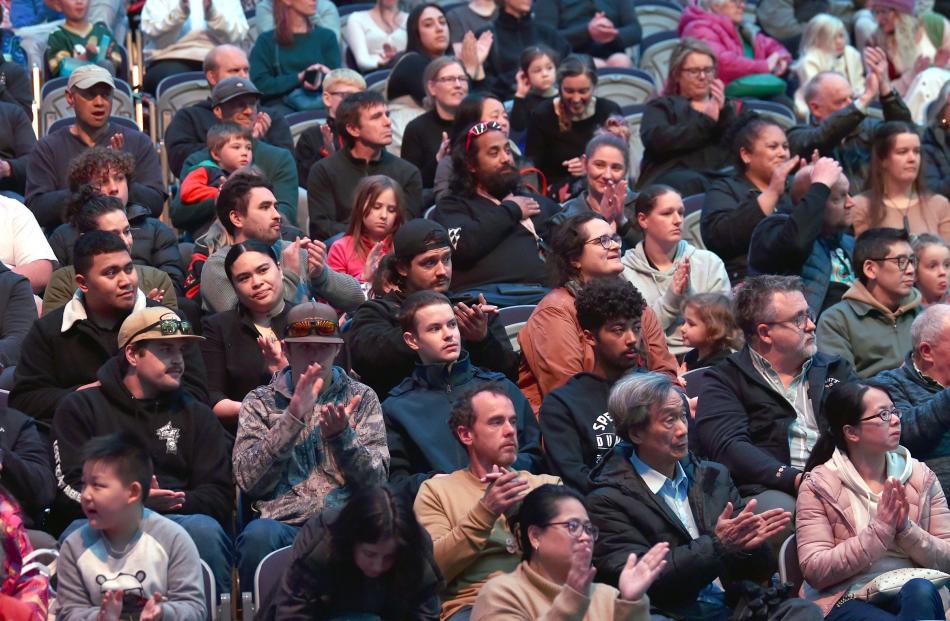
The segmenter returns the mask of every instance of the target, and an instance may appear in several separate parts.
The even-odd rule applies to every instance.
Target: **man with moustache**
[[[546,244],[544,240],[552,228],[551,219],[560,209],[558,205],[544,197],[521,190],[519,171],[515,168],[508,138],[499,124],[493,121],[475,124],[459,137],[453,150],[453,175],[450,187],[451,193],[440,199],[430,218],[447,228],[454,249],[453,258],[455,265],[451,287],[458,291],[482,292],[490,302],[502,304],[537,303],[547,290],[542,286],[547,280],[544,257]],[[511,285],[523,285],[512,290]]]

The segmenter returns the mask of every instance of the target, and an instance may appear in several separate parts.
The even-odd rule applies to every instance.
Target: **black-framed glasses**
[[[465,151],[468,152],[473,138],[480,136],[490,130],[504,131],[501,125],[494,121],[488,121],[486,122],[481,122],[474,125],[468,130],[465,145]]]
[[[914,265],[916,268],[917,262],[916,256],[912,255],[902,255],[894,257],[871,258],[870,260],[877,262],[881,262],[894,261],[900,271],[904,271],[910,265]]]
[[[806,327],[809,321],[815,324],[816,320],[814,312],[810,309],[806,311],[803,311],[788,319],[764,322],[760,322],[769,325],[792,324],[798,329],[802,330]]]
[[[460,84],[464,83],[468,81],[468,77],[464,75],[456,75],[454,76],[443,76],[435,79],[434,81],[438,83],[445,84],[449,84],[456,83]]]
[[[716,74],[716,67],[713,66],[709,67],[698,67],[682,68],[680,72],[694,78],[705,76],[714,77]]]
[[[599,533],[599,529],[590,522],[582,522],[577,519],[570,519],[570,520],[559,522],[550,522],[545,526],[564,526],[571,537],[578,538],[582,531],[590,537],[593,541],[597,540]]]
[[[605,234],[598,237],[585,241],[585,245],[590,244],[598,244],[606,250],[610,249],[612,243],[620,246],[622,242],[621,236],[616,234],[612,235]]]
[[[860,419],[861,422],[869,421],[875,419],[879,419],[888,425],[891,419],[891,418],[896,416],[898,420],[901,420],[903,415],[902,410],[895,406],[892,406],[887,408],[882,409],[871,415]]]

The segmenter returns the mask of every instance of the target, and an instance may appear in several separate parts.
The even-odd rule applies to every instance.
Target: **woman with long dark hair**
[[[872,603],[869,599],[876,578],[900,569],[915,568],[950,570],[950,512],[943,492],[935,474],[900,445],[901,413],[883,388],[856,382],[836,384],[828,393],[823,410],[827,420],[808,461],[796,505],[796,528],[799,559],[805,580],[803,596],[819,605],[829,621],[861,620],[876,621],[944,618],[945,614],[938,589],[925,578],[907,580],[896,597]]]
[[[384,487],[374,487],[357,491],[341,509],[327,509],[313,517],[303,526],[294,543],[293,558],[272,601],[263,612],[263,619],[300,620],[374,618],[389,621],[438,621],[441,607],[438,595],[443,580],[432,555],[432,542],[425,530],[418,524],[410,504]]]

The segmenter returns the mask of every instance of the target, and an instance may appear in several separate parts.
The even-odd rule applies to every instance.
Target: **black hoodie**
[[[160,488],[186,492],[184,504],[177,514],[204,514],[212,517],[228,529],[230,523],[234,492],[229,442],[225,432],[209,407],[195,400],[181,388],[165,393],[155,400],[136,400],[123,383],[120,359],[117,355],[105,363],[96,374],[102,386],[74,392],[66,397],[57,409],[52,426],[53,446],[59,490],[74,502],[62,505],[73,507],[77,518],[82,516],[79,501],[82,472],[82,446],[91,438],[112,433],[130,432],[140,436],[153,462],[155,476]]]

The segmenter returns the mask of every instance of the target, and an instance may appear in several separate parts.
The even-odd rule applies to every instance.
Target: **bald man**
[[[165,143],[168,151],[169,165],[173,174],[180,177],[183,163],[192,154],[205,148],[207,133],[212,126],[221,122],[215,114],[210,98],[179,110],[174,116],[165,133]],[[233,45],[225,44],[213,48],[205,58],[203,67],[206,79],[212,88],[222,79],[234,76],[249,79],[249,61],[244,51]],[[294,146],[289,127],[282,115],[272,111],[260,110],[253,128],[254,137],[275,146],[284,148],[293,153]]]
[[[765,273],[801,276],[804,285],[806,301],[816,316],[839,300],[855,278],[850,264],[855,239],[847,233],[851,225],[851,212],[854,202],[850,194],[850,185],[839,164],[830,158],[820,158],[815,163],[803,168],[795,175],[791,189],[791,199],[795,206],[791,213],[776,213],[762,220],[753,231],[748,258],[750,274]]]

